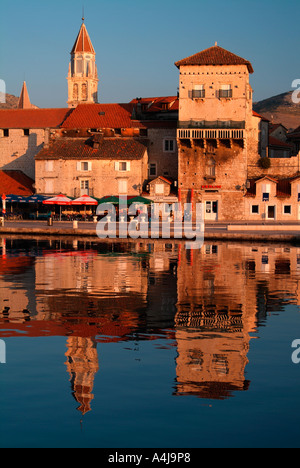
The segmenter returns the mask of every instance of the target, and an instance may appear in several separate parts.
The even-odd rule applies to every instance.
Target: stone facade
[[[147,133],[147,137],[149,141],[148,149],[149,155],[149,180],[154,179],[158,176],[163,176],[177,182],[178,174],[177,142],[176,139],[176,122],[175,125],[170,126],[170,128],[163,128],[163,123],[161,128],[148,128]]]
[[[59,138],[41,151],[36,157],[36,187],[37,193],[44,194],[49,196],[62,193],[71,197],[78,197],[85,194],[98,198],[110,195],[116,196],[121,195],[135,196],[140,195],[147,180],[148,160],[147,148],[144,144],[129,138],[104,138],[100,144],[95,146],[90,140],[78,138]]]
[[[269,137],[269,122],[252,110],[252,89],[248,78],[253,71],[251,63],[217,46],[211,48],[175,63],[179,70],[179,111],[177,136],[178,152],[178,178],[179,196],[182,202],[203,203],[205,221],[241,221],[249,218],[249,205],[246,201],[246,195],[252,179],[258,179],[265,175],[283,178],[293,177],[299,173],[299,157],[272,159],[270,168],[264,170],[260,164],[260,160],[267,157],[270,144]],[[280,212],[281,206],[276,211]]]
[[[45,139],[45,129],[28,129],[28,133],[23,129],[7,129],[8,133],[8,136],[4,136],[3,129],[0,138],[0,166],[1,170],[19,170],[33,179],[35,179],[35,162],[34,158],[43,146]]]
[[[244,215],[243,198],[247,176],[247,155],[248,151],[253,153],[253,159],[258,159],[258,121],[253,118],[252,107],[252,91],[249,81],[249,65],[245,62],[231,65],[230,56],[225,65],[210,65],[202,64],[202,60],[185,60],[177,63],[180,73],[178,148],[179,186],[182,202],[202,202],[204,206],[205,220],[214,220],[243,219]],[[212,55],[222,53],[223,49],[216,46],[209,51]]]

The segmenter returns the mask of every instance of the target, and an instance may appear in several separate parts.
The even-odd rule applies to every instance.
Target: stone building
[[[178,185],[182,202],[200,202],[204,204],[205,220],[244,219],[244,196],[247,185],[249,161],[255,164],[260,154],[265,151],[260,138],[262,118],[252,111],[252,90],[248,76],[254,72],[250,62],[216,45],[215,46],[175,63],[179,70],[179,117],[177,134],[178,150]]]
[[[127,195],[143,195],[148,196],[150,192],[150,182],[160,176],[169,178],[169,194],[161,193],[160,201],[177,201],[176,191],[177,174],[176,120],[170,118],[165,109],[161,120],[153,120],[153,114],[149,117],[140,116],[143,120],[137,120],[135,102],[125,104],[80,104],[74,108],[57,131],[49,139],[49,144],[45,145],[35,158],[36,170],[36,184],[37,192],[47,195],[60,193],[62,190],[70,196],[78,196],[85,192],[97,197],[125,194],[128,189]],[[78,171],[79,162],[87,169]],[[126,170],[119,169],[126,166]],[[172,101],[177,101],[176,96]],[[159,108],[155,112],[159,114]],[[118,163],[119,168],[115,170]]]
[[[49,136],[49,134],[59,127],[69,113],[69,109],[46,109],[24,108],[17,108],[19,109],[0,110],[0,170],[16,170],[21,171],[29,177],[35,180],[35,156],[43,147]]]
[[[179,70],[179,111],[177,137],[178,147],[178,186],[182,202],[202,202],[204,206],[204,216],[207,221],[258,219],[286,219],[289,210],[289,220],[299,220],[298,205],[290,208],[296,202],[290,198],[290,184],[292,179],[299,175],[299,154],[294,151],[281,125],[271,126],[269,121],[252,110],[252,89],[248,77],[254,72],[250,62],[216,45],[175,63]],[[258,216],[257,210],[262,213],[261,207],[257,208],[257,200],[254,209],[249,203],[256,185],[259,187],[259,182],[265,175],[274,179],[278,185],[271,205],[263,210],[264,216]],[[281,203],[286,198],[286,205]]]
[[[42,149],[36,157],[36,187],[37,193],[48,195],[63,193],[71,197],[78,197],[86,194],[98,198],[109,195],[125,195],[136,196],[141,194],[147,177],[148,159],[146,142],[130,138],[95,136],[80,138],[70,138],[66,137],[58,138]]]

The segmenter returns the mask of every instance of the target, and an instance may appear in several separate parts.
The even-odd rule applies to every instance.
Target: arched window
[[[206,175],[209,177],[215,177],[216,172],[215,169],[216,163],[214,159],[212,158],[211,158],[207,161],[206,168]]]
[[[86,101],[87,99],[87,85],[88,84],[84,83],[82,85],[82,100]]]
[[[73,87],[73,100],[78,100],[78,84],[74,84]]]
[[[83,57],[81,56],[79,56],[76,61],[76,74],[78,75],[82,75],[84,70],[83,69]]]

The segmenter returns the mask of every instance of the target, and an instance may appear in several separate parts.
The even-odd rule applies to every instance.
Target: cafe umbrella
[[[72,199],[62,194],[59,195],[48,199],[47,199],[43,201],[43,204],[48,205],[55,205],[60,207],[60,221],[61,219],[61,207],[70,205],[72,201]]]
[[[86,206],[98,206],[98,204],[99,204],[97,200],[93,198],[88,195],[82,195],[82,196],[76,199],[72,200],[70,204],[76,206],[84,206],[85,212],[85,219],[86,217]]]

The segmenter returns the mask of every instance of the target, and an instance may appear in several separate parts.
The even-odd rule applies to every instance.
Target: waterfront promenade
[[[275,222],[206,222],[204,229],[204,240],[239,240],[237,241],[247,240],[271,242],[275,241],[300,242],[300,222],[287,223]],[[97,224],[92,222],[79,222],[75,225],[70,221],[54,221],[52,226],[48,225],[47,221],[25,221],[5,221],[4,226],[0,227],[0,235],[15,235],[27,237],[43,236],[50,237],[62,237],[60,236],[92,238],[94,240],[106,240],[98,238],[96,228]],[[182,231],[182,236],[174,236],[174,225],[170,222],[170,239],[183,240],[188,240]],[[119,239],[119,224],[116,222],[116,238]],[[151,231],[149,230],[149,237],[151,240]],[[162,238],[161,231],[159,237]],[[169,237],[163,237],[164,240]]]

